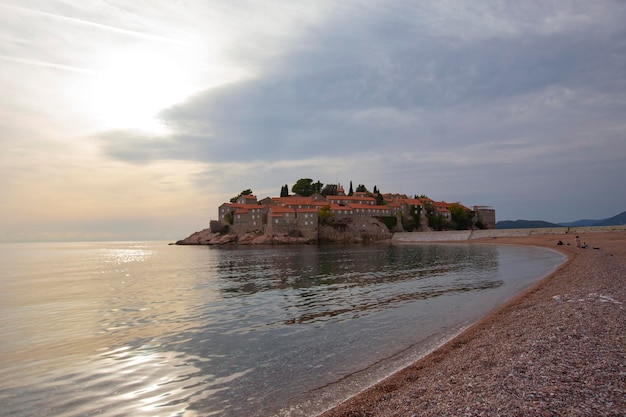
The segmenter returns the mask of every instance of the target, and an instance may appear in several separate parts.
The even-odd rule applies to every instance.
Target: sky
[[[220,204],[249,188],[260,198],[279,195],[282,185],[292,186],[299,178],[379,189],[384,192],[426,195],[435,200],[494,207],[498,220],[544,220],[554,222],[607,218],[626,210],[626,1],[442,1],[349,0],[339,1],[247,0],[0,0],[0,241],[180,239],[209,226]]]

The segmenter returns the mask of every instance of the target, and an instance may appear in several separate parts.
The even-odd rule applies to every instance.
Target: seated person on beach
[[[584,249],[588,248],[588,246],[585,241],[582,246],[583,250]]]

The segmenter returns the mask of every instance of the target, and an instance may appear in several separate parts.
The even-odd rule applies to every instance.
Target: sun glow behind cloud
[[[166,128],[158,118],[158,113],[162,110],[183,101],[192,94],[235,81],[247,76],[248,72],[225,57],[224,45],[229,42],[229,33],[219,25],[212,25],[210,31],[198,26],[198,20],[172,30],[167,25],[168,16],[158,15],[146,17],[126,13],[120,20],[120,12],[111,5],[111,10],[101,15],[78,3],[68,3],[64,12],[50,12],[48,7],[35,8],[0,4],[0,8],[5,14],[0,20],[8,28],[15,27],[14,38],[7,38],[6,48],[0,48],[0,60],[27,68],[29,74],[40,71],[39,79],[50,78],[50,72],[65,73],[57,76],[56,95],[65,112],[70,111],[76,121],[89,121],[92,130],[136,129],[155,134],[166,132]],[[35,29],[22,33],[16,31],[25,22]]]
[[[166,107],[182,100],[194,92],[197,85],[188,65],[175,57],[150,52],[146,53],[141,50],[130,50],[114,54],[107,60],[106,67],[94,78],[91,91],[86,95],[92,98],[90,111],[100,120],[104,129],[133,128],[155,133],[164,133],[164,127],[156,117],[159,111]]]

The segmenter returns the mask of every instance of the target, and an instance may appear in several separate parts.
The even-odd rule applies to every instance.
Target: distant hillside
[[[626,211],[607,219],[591,220],[593,219],[585,219],[572,222],[562,222],[558,224],[566,227],[575,227],[598,226],[605,226],[626,225]]]
[[[519,220],[513,221],[509,220],[503,221],[499,221],[495,224],[497,229],[514,229],[537,228],[573,227],[605,226],[609,226],[626,225],[626,211],[625,211],[617,215],[607,219],[595,220],[589,219],[585,219],[572,222],[565,222],[557,224],[538,220]]]
[[[605,220],[605,219],[601,220],[583,219],[584,220],[580,220],[572,222],[563,222],[557,223],[561,226],[568,227],[584,227],[593,226]]]
[[[623,212],[615,216],[605,220],[601,221],[597,222],[599,223],[594,224],[594,226],[609,226],[622,225],[626,225],[626,211]]]
[[[537,228],[549,228],[562,227],[561,225],[544,221],[536,220],[531,221],[527,220],[520,220],[512,221],[508,220],[506,221],[498,221],[496,224],[496,229],[514,229]]]

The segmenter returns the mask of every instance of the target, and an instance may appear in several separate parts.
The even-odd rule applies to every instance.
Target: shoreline
[[[581,241],[589,243],[590,249],[577,248],[574,241],[576,234],[533,234],[476,238],[466,242],[470,244],[493,243],[537,246],[557,250],[569,258],[540,281],[495,309],[461,333],[416,362],[321,414],[319,417],[359,416],[556,415],[578,415],[613,416],[626,414],[626,314],[624,307],[626,292],[622,276],[626,268],[626,232],[622,230],[608,231],[591,230],[580,234]],[[561,239],[566,245],[556,246]]]

